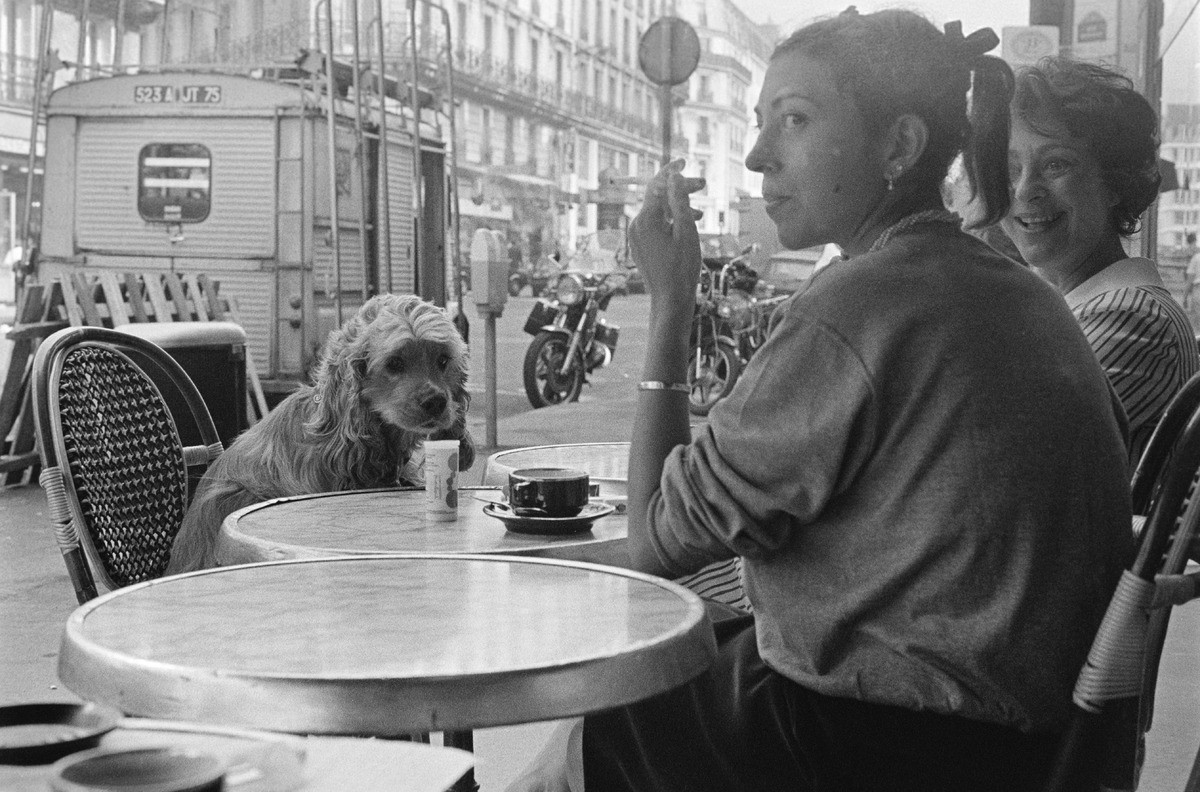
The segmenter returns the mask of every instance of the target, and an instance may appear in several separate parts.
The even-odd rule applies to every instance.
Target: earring
[[[898,168],[891,169],[885,177],[887,182],[887,188],[889,192],[894,191],[894,184],[896,179],[901,175],[902,170],[899,166]]]

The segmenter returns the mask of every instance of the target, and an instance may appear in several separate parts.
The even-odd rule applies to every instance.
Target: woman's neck
[[[868,252],[877,239],[890,227],[907,216],[923,211],[945,209],[944,205],[939,196],[907,195],[888,193],[863,220],[844,244],[838,243],[847,258]]]
[[[1044,267],[1036,267],[1037,271],[1064,296],[1092,277],[1118,261],[1128,258],[1119,238],[1115,234],[1107,238],[1078,263]]]

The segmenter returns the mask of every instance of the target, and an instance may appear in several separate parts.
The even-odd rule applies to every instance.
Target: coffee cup
[[[508,478],[508,493],[509,505],[515,513],[521,516],[537,516],[559,518],[576,516],[587,504],[592,490],[587,472],[578,469],[543,467],[518,469],[510,472]]]

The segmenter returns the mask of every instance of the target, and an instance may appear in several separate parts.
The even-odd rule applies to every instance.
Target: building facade
[[[773,45],[773,29],[756,25],[730,0],[677,0],[674,7],[676,14],[696,27],[701,46],[699,66],[688,83],[688,100],[679,110],[681,132],[686,141],[689,175],[704,176],[708,186],[693,197],[693,205],[705,212],[699,226],[702,234],[741,235],[740,213],[751,204],[746,199],[761,195],[761,177],[745,169],[745,157],[754,143],[753,111]],[[754,241],[769,243],[775,240],[745,240],[744,244]]]
[[[0,222],[6,223],[0,249],[19,242],[27,180],[35,72],[44,10],[50,12],[50,48],[63,63],[44,81],[44,93],[71,80],[101,75],[129,65],[268,66],[294,62],[303,50],[325,50],[331,36],[335,59],[350,63],[356,54],[364,67],[383,61],[385,72],[403,82],[415,75],[420,86],[432,93],[435,112],[426,116],[452,146],[456,168],[448,188],[459,214],[458,250],[465,256],[476,228],[496,229],[518,244],[527,260],[559,250],[567,255],[598,230],[624,227],[641,200],[638,184],[657,170],[663,147],[659,88],[647,79],[638,65],[638,44],[649,25],[664,15],[682,16],[696,27],[702,43],[700,66],[687,84],[673,91],[672,155],[688,157],[691,172],[705,175],[710,185],[695,201],[705,213],[702,231],[738,233],[738,201],[759,191],[742,163],[752,141],[751,109],[771,45],[761,31],[728,0],[555,0],[418,0],[414,65],[409,6],[401,0],[206,0],[124,0],[125,17],[117,20],[117,0],[0,0],[0,38],[4,43],[0,89]]]

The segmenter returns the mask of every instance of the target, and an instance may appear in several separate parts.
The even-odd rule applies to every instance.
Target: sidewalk
[[[478,453],[475,464],[465,477],[472,483],[481,480],[487,457],[496,452],[518,447],[573,443],[625,442],[629,440],[633,421],[633,401],[581,401],[532,410],[501,418],[497,425],[497,444],[487,448],[486,419],[484,415],[483,398],[472,402],[468,420],[468,427],[475,441]]]

